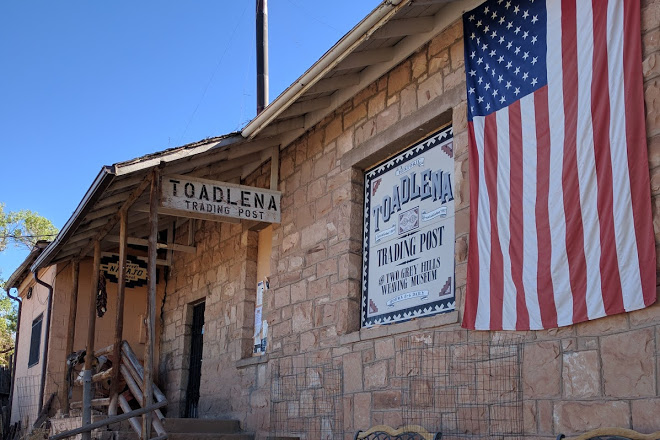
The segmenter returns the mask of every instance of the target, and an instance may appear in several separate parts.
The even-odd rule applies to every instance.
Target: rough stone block
[[[654,78],[660,74],[660,53],[653,53],[644,59],[642,66],[644,78],[646,79],[650,79]]]
[[[629,428],[630,412],[628,403],[624,401],[573,402],[569,401],[560,401],[555,404],[554,412],[555,428],[557,432],[567,435],[582,433],[586,431],[603,427],[609,427],[613,426],[625,428]]]
[[[311,301],[298,303],[293,306],[292,327],[292,331],[299,333],[304,331],[309,330],[313,327],[312,315],[312,311],[313,305]]]
[[[564,398],[581,398],[598,396],[600,393],[600,368],[598,355],[597,351],[582,351],[578,352],[565,353],[563,356],[563,367],[562,371]]]
[[[606,336],[601,338],[601,357],[605,395],[616,397],[638,397],[655,395],[654,360],[654,353],[655,345],[653,328],[644,329]]]
[[[361,120],[367,118],[367,106],[365,102],[363,102],[348,112],[344,116],[344,129],[348,128],[352,126]]]
[[[653,432],[660,431],[660,398],[653,399],[632,400],[632,428],[640,432]]]
[[[386,386],[389,375],[388,374],[388,363],[387,359],[382,361],[378,361],[364,367],[364,381],[365,389],[373,389],[382,388]]]
[[[421,108],[429,102],[441,94],[443,89],[443,82],[442,73],[438,72],[428,78],[420,84],[417,91],[418,97],[418,106]]]
[[[363,370],[361,353],[355,352],[343,356],[342,360],[344,381],[344,393],[351,393],[363,390],[362,373]]]
[[[354,410],[353,417],[355,430],[367,430],[371,425],[371,393],[359,393],[354,395]]]
[[[551,397],[560,395],[560,347],[558,342],[554,341],[546,341],[527,345],[525,348],[525,354],[523,368],[523,391],[526,398]]]
[[[388,78],[388,96],[393,96],[409,84],[411,80],[411,61],[407,61],[396,67],[389,75]]]
[[[374,410],[393,409],[400,408],[402,403],[401,398],[401,392],[397,390],[392,390],[390,391],[379,391],[373,393],[373,406]]]
[[[650,137],[660,134],[660,80],[654,79],[645,84],[645,98],[647,114],[646,115],[647,135]]]
[[[412,66],[412,78],[414,79],[418,78],[426,72],[427,68],[427,50],[421,50],[414,54],[411,60]]]

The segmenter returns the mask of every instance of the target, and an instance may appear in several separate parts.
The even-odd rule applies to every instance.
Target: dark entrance
[[[194,418],[198,417],[198,406],[200,394],[200,382],[202,361],[203,345],[204,319],[205,303],[202,302],[193,306],[193,314],[190,345],[191,343],[189,370],[186,398],[185,412],[184,417],[190,418]]]

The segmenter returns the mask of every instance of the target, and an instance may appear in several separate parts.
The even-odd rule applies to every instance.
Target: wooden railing
[[[79,434],[81,430],[88,431],[92,425],[102,426],[111,424],[121,420],[128,420],[133,430],[140,436],[142,432],[141,421],[137,418],[143,414],[151,413],[152,426],[157,436],[150,440],[164,440],[168,437],[163,424],[164,417],[160,409],[167,404],[166,397],[156,385],[152,383],[152,392],[155,402],[144,402],[144,368],[130,346],[126,341],[122,341],[119,363],[115,359],[115,364],[107,370],[98,373],[92,376],[92,382],[99,382],[112,377],[114,368],[119,368],[120,376],[126,383],[130,393],[140,406],[140,410],[132,410],[129,401],[123,393],[118,393],[109,397],[91,400],[92,407],[107,408],[109,418],[84,427],[58,434],[50,439],[60,439]],[[114,349],[112,345],[95,352],[96,357],[108,354]],[[82,402],[71,402],[71,408],[82,408]],[[75,379],[74,386],[83,386],[82,379]],[[124,414],[117,416],[116,410],[118,404]]]

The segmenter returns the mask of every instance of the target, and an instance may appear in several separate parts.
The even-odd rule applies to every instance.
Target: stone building
[[[275,433],[314,432],[340,438],[377,424],[423,423],[434,417],[427,429],[483,435],[497,431],[533,438],[555,438],[558,433],[572,434],[604,426],[626,427],[645,432],[660,431],[660,306],[656,303],[644,309],[553,329],[518,332],[478,332],[461,329],[465,297],[470,214],[468,135],[462,13],[481,4],[481,0],[451,1],[387,0],[372,12],[240,132],[155,154],[105,168],[57,239],[37,259],[32,269],[62,264],[75,256],[87,259],[90,238],[102,231],[103,250],[116,252],[116,242],[103,238],[118,233],[112,218],[120,209],[127,208],[130,236],[142,241],[148,235],[147,196],[136,190],[157,166],[162,176],[176,175],[281,191],[281,220],[271,224],[249,220],[213,222],[206,214],[183,220],[166,211],[159,212],[159,226],[168,256],[159,285],[157,382],[168,397],[167,417],[234,418],[260,439]],[[453,286],[455,302],[440,313],[383,325],[364,326],[363,275],[365,172],[446,127],[451,127],[453,168]],[[660,239],[660,0],[641,0],[641,34],[645,104],[649,164],[656,250]],[[500,400],[488,394],[487,382],[498,376],[497,351],[515,347],[503,384],[489,391],[498,392]],[[257,283],[267,284],[259,316],[268,323],[263,355],[255,342],[255,307],[259,307]],[[435,364],[422,376],[420,364],[406,371],[406,357],[415,353]],[[190,358],[200,331],[203,335],[201,357],[194,366]],[[460,352],[482,352],[490,373],[480,371],[479,362]],[[447,385],[474,372],[475,388]],[[447,393],[416,404],[410,396],[431,395],[433,389],[444,389]],[[308,400],[328,403],[333,409],[326,411]],[[62,390],[60,378],[52,377],[51,388]],[[456,371],[450,365],[463,355],[465,360]],[[60,364],[64,354],[48,359]],[[329,386],[324,377],[336,379]]]

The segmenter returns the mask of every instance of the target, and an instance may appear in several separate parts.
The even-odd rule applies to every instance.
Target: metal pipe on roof
[[[268,19],[267,0],[256,0],[256,40],[257,62],[257,114],[260,114],[269,103],[268,49]]]
[[[399,9],[410,2],[410,0],[386,0],[366,17],[352,30],[347,34],[295,82],[290,86],[270,105],[260,113],[241,131],[241,135],[246,138],[252,138],[276,118],[293,102],[340,62],[375,31],[388,21]]]
[[[41,285],[48,289],[48,297],[45,328],[44,344],[42,360],[42,369],[39,393],[38,412],[39,415],[42,411],[43,407],[43,402],[47,369],[48,350],[49,346],[50,328],[53,298],[53,286],[39,279],[37,270],[32,272],[35,281]]]

